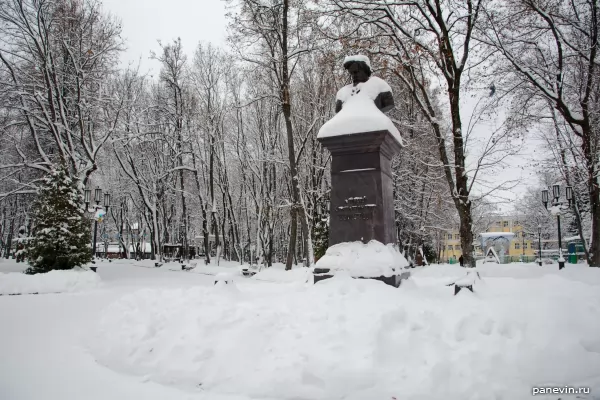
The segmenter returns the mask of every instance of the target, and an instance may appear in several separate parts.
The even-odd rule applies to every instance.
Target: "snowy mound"
[[[374,100],[381,91],[390,91],[389,86],[382,80],[376,77],[371,77],[366,83],[359,83],[355,88],[351,85],[345,86],[338,92],[337,99],[344,102],[342,110],[322,126],[317,137],[321,138],[383,130],[388,130],[397,141],[402,145],[402,140],[399,132],[390,119],[376,107]]]
[[[399,269],[403,268],[409,265],[407,261],[402,254],[397,251],[391,244],[385,245],[375,240],[373,240],[366,244],[358,241],[342,243],[329,247],[323,257],[319,259],[315,266],[317,268],[325,268],[329,269],[334,273],[341,271],[347,272],[350,276],[371,277],[376,277],[383,276],[387,277],[399,274]]]
[[[309,280],[312,284],[312,276],[311,269],[302,267],[296,267],[289,271],[283,270],[285,269],[270,267],[272,268],[264,268],[253,277],[254,280],[288,283],[305,283]]]
[[[102,364],[120,372],[141,376],[146,380],[202,392],[209,399],[222,394],[240,395],[244,398],[299,399],[417,399],[438,400],[493,399],[524,399],[530,397],[532,387],[573,385],[591,387],[591,394],[600,391],[600,291],[598,286],[568,281],[556,275],[531,282],[500,279],[499,290],[461,293],[454,298],[452,288],[439,285],[429,288],[417,282],[418,289],[396,289],[375,281],[336,276],[312,286],[267,284],[256,291],[255,285],[242,286],[236,293],[212,287],[185,289],[147,289],[129,294],[107,307],[99,316],[98,325],[88,338],[93,357]],[[496,285],[487,281],[491,290]]]
[[[44,293],[57,293],[82,291],[93,288],[98,287],[101,281],[99,277],[95,272],[79,270],[55,270],[47,273],[28,275],[21,273],[0,273],[0,294],[4,295],[13,294]]]

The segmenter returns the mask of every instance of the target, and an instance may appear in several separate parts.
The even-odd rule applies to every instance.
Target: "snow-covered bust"
[[[352,83],[341,88],[336,95],[336,115],[322,126],[316,138],[322,139],[344,135],[364,133],[387,130],[398,143],[402,145],[401,135],[393,123],[385,113],[394,107],[394,101],[390,87],[384,80],[371,75],[371,65],[368,57],[361,55],[345,57],[343,65],[352,77]]]
[[[372,99],[379,110],[386,112],[394,108],[394,100],[390,86],[383,80],[372,75],[370,60],[367,56],[361,55],[355,55],[346,57],[343,64],[344,68],[348,71],[352,78],[352,83],[341,88],[336,95],[336,113],[342,109],[344,104],[352,97],[362,92]]]

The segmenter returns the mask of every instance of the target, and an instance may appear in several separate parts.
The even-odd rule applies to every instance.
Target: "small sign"
[[[105,210],[102,209],[98,209],[96,212],[94,217],[96,221],[101,222],[102,222],[106,214]]]

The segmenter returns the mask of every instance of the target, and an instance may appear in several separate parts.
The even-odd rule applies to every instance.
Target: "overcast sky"
[[[120,18],[123,24],[123,35],[128,49],[122,57],[124,65],[129,62],[136,63],[141,60],[142,71],[151,70],[158,73],[157,62],[149,59],[150,51],[159,51],[158,40],[166,43],[180,36],[185,51],[190,58],[193,54],[194,50],[200,41],[224,45],[226,32],[225,5],[224,0],[103,0],[104,8],[112,14]]]
[[[546,151],[544,145],[538,137],[540,127],[532,128],[522,139],[513,139],[512,154],[504,159],[503,162],[480,174],[474,187],[474,195],[484,193],[503,182],[508,190],[497,190],[487,199],[498,204],[501,210],[509,212],[514,211],[519,212],[518,206],[514,200],[526,193],[528,187],[537,187],[539,180],[537,175],[538,169],[535,165],[543,158]],[[506,115],[505,108],[501,107],[494,112],[493,117],[485,119],[474,126],[467,152],[467,161],[470,165],[469,170],[473,167],[485,143],[489,138],[492,132],[502,129]],[[461,99],[461,113],[464,133],[469,125],[470,118],[479,99],[486,100],[489,95],[487,90],[480,93],[467,92]]]

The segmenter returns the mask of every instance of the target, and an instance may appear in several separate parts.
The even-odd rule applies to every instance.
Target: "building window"
[[[501,225],[501,221],[496,221],[496,226],[500,227]]]
[[[446,251],[446,247],[444,244],[442,247],[442,251]]]
[[[523,249],[527,249],[528,247],[528,243],[523,243]]]
[[[455,234],[454,237],[455,240],[460,240],[460,234]]]
[[[503,221],[503,225],[504,227],[508,227],[509,225],[509,221]]]
[[[453,246],[452,245],[448,245],[448,250],[453,250]]]
[[[517,226],[521,224],[520,223],[518,220],[516,220],[513,222],[513,226]]]
[[[452,240],[453,236],[452,234],[448,234],[447,236],[448,240]]]
[[[519,249],[521,248],[521,244],[517,242],[515,242],[515,249]]]

